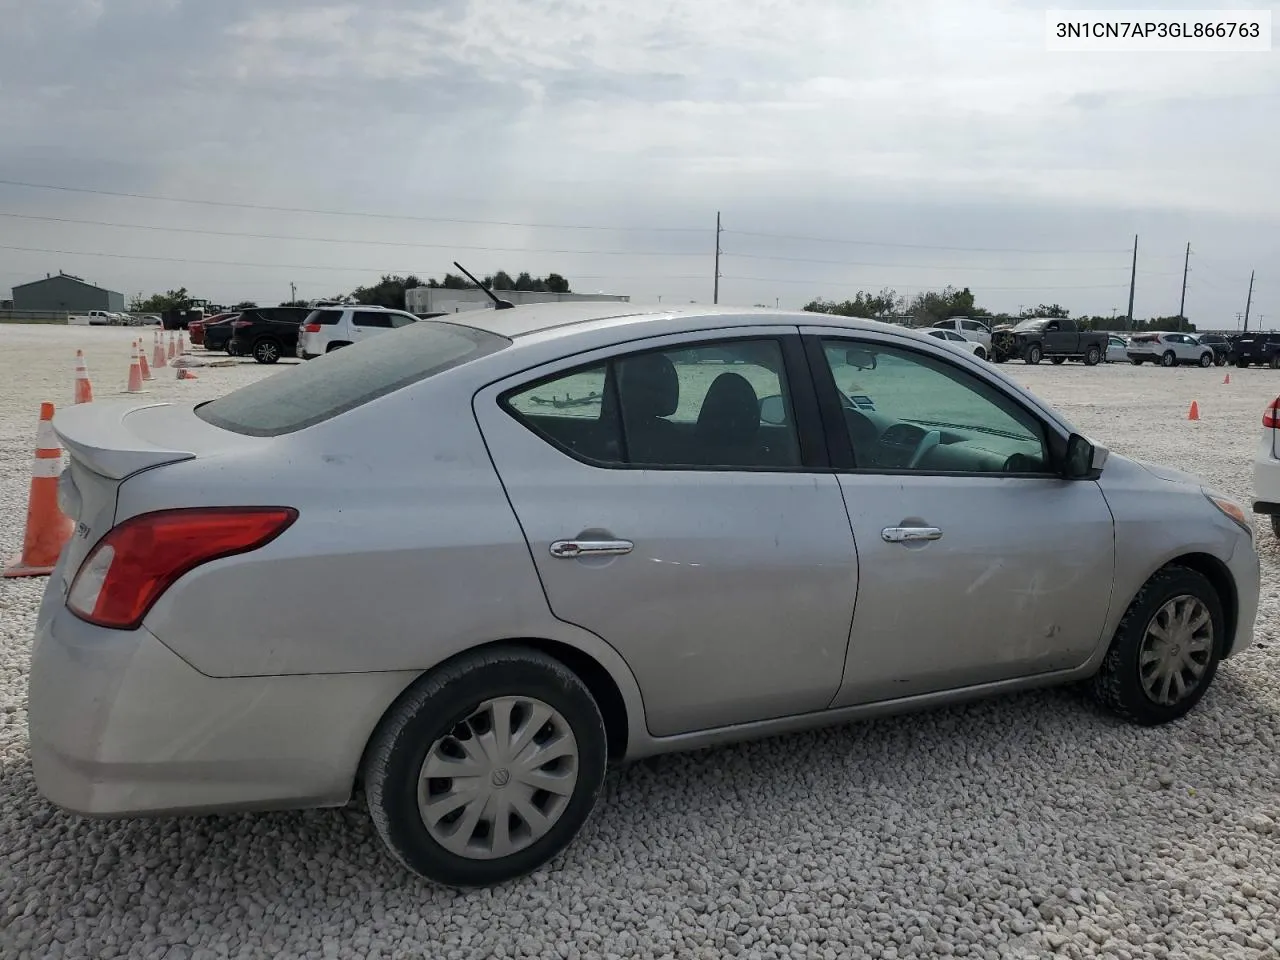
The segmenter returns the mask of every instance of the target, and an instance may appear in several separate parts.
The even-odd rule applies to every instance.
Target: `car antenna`
[[[454,265],[494,301],[497,310],[514,308],[514,304],[504,299],[500,298],[491,290],[485,287],[468,271],[458,262],[454,260]]]

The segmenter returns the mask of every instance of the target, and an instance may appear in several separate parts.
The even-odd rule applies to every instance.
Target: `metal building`
[[[105,289],[89,283],[78,277],[60,272],[56,275],[47,275],[44,279],[13,286],[13,309],[20,311],[63,311],[78,313],[94,309],[115,312],[123,312],[125,308],[124,297],[122,293]]]
[[[479,309],[493,309],[493,302],[485,291],[478,289],[456,289],[423,286],[406,290],[406,309],[414,314],[455,313]],[[534,303],[572,301],[599,301],[630,302],[630,296],[598,294],[497,290],[495,294],[517,306]]]

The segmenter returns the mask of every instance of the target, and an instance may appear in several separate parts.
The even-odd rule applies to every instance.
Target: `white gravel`
[[[1280,680],[1275,634],[1280,551],[1268,527],[1260,536],[1264,581],[1257,647],[1226,665],[1200,707],[1179,725],[1147,731],[1116,722],[1067,691],[1052,691],[640,763],[611,776],[600,808],[580,839],[552,869],[498,890],[461,895],[415,881],[383,854],[362,809],[175,820],[89,821],[58,812],[36,795],[26,746],[26,685],[30,636],[44,580],[0,581],[0,958],[422,957],[815,958],[872,957],[1275,957],[1280,949]],[[1221,370],[1011,365],[1005,368],[1115,450],[1197,471],[1239,498],[1250,498],[1249,468],[1263,406],[1280,391],[1280,374]],[[131,330],[0,325],[0,558],[19,549],[38,401],[70,402],[75,347],[85,349],[97,398],[125,389]],[[274,371],[248,362],[177,382],[171,369],[147,386],[154,397],[209,397]],[[1200,401],[1201,422],[1184,420],[1191,400]]]

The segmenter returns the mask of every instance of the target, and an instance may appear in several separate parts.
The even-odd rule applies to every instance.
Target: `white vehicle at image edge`
[[[917,332],[942,340],[957,349],[972,354],[980,359],[985,360],[988,356],[987,351],[979,341],[967,339],[951,329],[937,328],[919,328]]]
[[[376,306],[353,305],[329,307],[315,310],[307,316],[299,331],[296,354],[300,359],[312,359],[337,349],[418,321],[416,316],[407,312]]]
[[[101,401],[60,409],[53,426],[69,456],[58,499],[77,526],[45,588],[31,653],[28,720],[35,785],[55,805],[92,815],[120,816],[346,805],[360,784],[376,831],[401,864],[437,882],[462,887],[495,884],[540,868],[568,846],[596,805],[608,763],[1054,684],[1083,682],[1098,702],[1138,725],[1164,724],[1189,712],[1209,688],[1220,662],[1251,645],[1261,572],[1244,509],[1193,476],[1108,453],[1011,377],[935,338],[888,324],[812,313],[594,303],[545,303],[416,322],[203,402]]]
[[[960,334],[964,339],[982,344],[984,356],[991,354],[992,338],[990,327],[984,322],[964,317],[955,317],[939,321],[927,329],[944,329]]]
[[[1280,538],[1280,397],[1277,397],[1264,411],[1262,419],[1262,430],[1254,461],[1254,512],[1269,516],[1273,533]]]
[[[1127,347],[1127,355],[1134,365],[1151,362],[1167,367],[1191,364],[1206,367],[1214,366],[1214,350],[1190,334],[1163,332],[1134,333],[1130,338]]]
[[[1108,344],[1105,354],[1105,362],[1109,363],[1120,362],[1125,362],[1128,358],[1127,349],[1128,343],[1126,339],[1117,335],[1109,335]]]

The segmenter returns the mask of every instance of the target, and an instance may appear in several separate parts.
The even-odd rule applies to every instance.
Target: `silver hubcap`
[[[1211,615],[1205,604],[1194,596],[1185,595],[1169,600],[1159,609],[1148,624],[1139,655],[1139,667],[1142,686],[1148,697],[1155,703],[1170,706],[1181,701],[1197,689],[1210,662],[1213,648],[1213,629]]]
[[[508,856],[540,840],[562,816],[573,794],[579,770],[578,744],[568,723],[556,710],[539,700],[526,697],[502,697],[484,701],[469,716],[431,746],[421,771],[418,791],[420,815],[431,836],[449,852],[470,859],[494,859]]]

